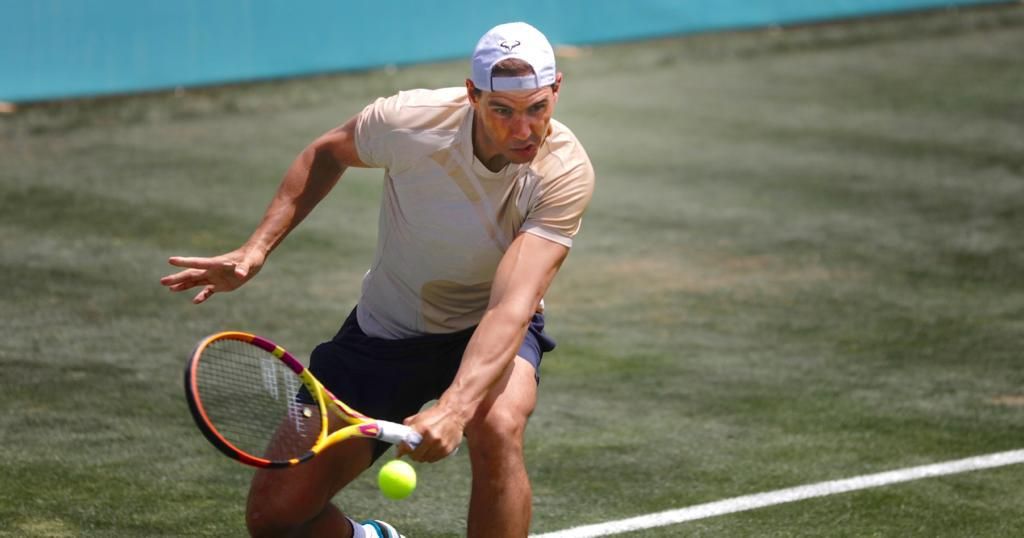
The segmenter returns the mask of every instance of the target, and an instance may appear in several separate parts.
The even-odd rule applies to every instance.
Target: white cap
[[[556,79],[555,55],[552,47],[545,36],[538,30],[529,24],[521,22],[514,22],[499,25],[491,29],[479,40],[473,55],[471,80],[476,88],[487,91],[527,90],[541,88],[553,84]],[[514,77],[492,77],[492,70],[494,65],[507,58],[515,58],[525,61],[533,68],[534,75]]]

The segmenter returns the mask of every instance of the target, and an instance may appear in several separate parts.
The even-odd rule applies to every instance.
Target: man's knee
[[[466,436],[471,448],[483,449],[489,452],[522,452],[523,440],[528,415],[514,410],[492,408],[485,415],[476,417],[467,427]]]
[[[292,534],[293,530],[297,528],[297,524],[291,524],[282,520],[271,512],[266,511],[262,509],[255,509],[249,508],[246,512],[245,524],[250,536],[256,538],[280,536],[285,536]]]
[[[284,536],[301,531],[315,520],[334,515],[337,509],[330,504],[331,498],[372,463],[373,440],[355,439],[332,446],[310,461],[297,466],[281,469],[261,469],[255,472],[250,488],[246,508],[246,524],[252,536]]]
[[[261,503],[254,504],[250,502],[246,510],[245,523],[251,537],[287,536],[300,526],[302,522],[290,521],[286,512],[275,509],[271,506]]]

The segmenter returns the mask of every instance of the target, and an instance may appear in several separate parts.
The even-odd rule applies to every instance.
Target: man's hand
[[[410,451],[408,446],[403,443],[399,446],[398,453],[399,457],[408,453],[413,460],[421,462],[436,462],[446,457],[455,451],[461,442],[465,428],[466,422],[461,416],[443,404],[438,404],[404,420],[404,424],[411,427],[422,435],[423,439],[415,450]]]
[[[201,257],[171,257],[168,261],[171,265],[187,269],[161,278],[160,283],[172,291],[179,292],[200,286],[204,287],[193,299],[193,303],[198,304],[204,302],[215,293],[231,291],[241,286],[258,273],[266,257],[255,249],[244,248],[219,256],[207,258]]]

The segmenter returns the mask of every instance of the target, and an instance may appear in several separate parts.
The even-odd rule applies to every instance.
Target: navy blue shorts
[[[360,328],[353,310],[332,340],[318,345],[311,354],[309,369],[318,380],[340,399],[358,411],[371,417],[400,423],[406,418],[419,412],[424,404],[439,397],[450,385],[459,367],[463,353],[476,327],[452,333],[427,335],[395,340],[367,336]],[[556,342],[545,334],[543,314],[535,313],[518,354],[534,365],[536,378],[539,383],[539,368],[543,353],[554,349]],[[374,460],[391,446],[378,441],[374,454]]]

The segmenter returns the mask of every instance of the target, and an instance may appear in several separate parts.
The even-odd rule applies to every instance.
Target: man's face
[[[535,156],[548,131],[549,125],[558,97],[557,89],[561,80],[560,73],[555,85],[533,90],[482,92],[478,97],[474,96],[471,82],[467,81],[471,101],[475,111],[475,128],[474,139],[476,155],[487,165],[494,164],[500,167],[509,162],[518,164],[530,162]]]

